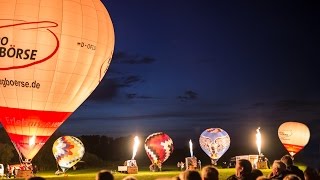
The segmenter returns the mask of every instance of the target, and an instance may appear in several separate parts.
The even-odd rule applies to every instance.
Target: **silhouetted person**
[[[273,163],[272,167],[272,171],[270,175],[269,176],[270,179],[273,180],[281,180],[287,175],[286,166],[283,162],[279,160],[275,160]]]
[[[219,178],[219,173],[217,169],[218,168],[216,168],[213,166],[206,166],[204,167],[203,167],[201,172],[202,180],[218,180]]]
[[[179,176],[180,180],[202,180],[201,177],[200,173],[198,171],[192,170],[187,170],[181,173],[180,174]]]
[[[252,177],[255,179],[261,176],[263,176],[263,174],[261,170],[257,169],[253,169],[251,173],[252,173]]]
[[[125,177],[121,180],[137,180],[137,178],[133,176],[130,175]]]
[[[304,176],[305,180],[320,180],[320,177],[316,169],[309,167],[307,167],[304,172]]]
[[[45,178],[36,176],[28,178],[28,180],[45,180]]]
[[[260,176],[255,179],[257,180],[270,180],[270,179],[264,176]]]
[[[294,174],[290,174],[286,175],[283,179],[284,180],[300,180],[302,179],[298,176]]]
[[[16,169],[17,168],[13,167],[12,174],[15,179],[16,177],[16,173],[17,175]]]
[[[114,177],[110,171],[106,170],[102,170],[98,172],[96,176],[96,180],[114,180]]]
[[[286,166],[287,174],[294,174],[300,177],[302,179],[300,180],[304,180],[304,175],[303,171],[299,169],[299,167],[294,165],[292,157],[289,155],[284,155],[281,159],[281,160]]]
[[[34,175],[35,174],[38,172],[38,168],[37,165],[34,165],[32,169]]]
[[[240,180],[238,179],[245,180],[255,180],[251,172],[252,172],[252,165],[250,161],[245,159],[241,159],[236,161],[236,168],[235,166],[236,173],[233,175],[227,178],[227,180]]]

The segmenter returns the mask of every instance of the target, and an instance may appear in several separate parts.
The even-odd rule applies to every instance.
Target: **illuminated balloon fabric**
[[[79,106],[92,92],[100,82],[109,66],[114,48],[114,31],[110,16],[100,0],[83,0],[79,1],[63,0],[36,0],[28,1],[18,0],[14,1],[8,0],[0,0],[0,120],[2,124],[16,148],[26,159],[32,159],[52,134]]]
[[[230,138],[226,131],[220,128],[209,128],[202,132],[199,139],[199,143],[202,149],[212,160],[216,161],[227,151],[230,146]]]
[[[171,138],[166,134],[162,132],[156,132],[158,133],[154,133],[148,136],[145,141],[145,149],[148,156],[152,163],[159,163],[161,164],[167,160],[173,151],[174,147],[173,146],[173,142]]]
[[[85,149],[83,144],[78,138],[71,136],[64,136],[59,138],[54,142],[52,150],[53,154],[57,162],[61,168],[64,172],[68,169],[75,165],[76,163],[80,161],[83,156],[85,152]]]
[[[280,140],[291,156],[293,156],[304,148],[307,144],[310,138],[310,133],[309,129],[305,124],[298,122],[286,122],[282,124],[281,124],[278,129],[278,136]]]

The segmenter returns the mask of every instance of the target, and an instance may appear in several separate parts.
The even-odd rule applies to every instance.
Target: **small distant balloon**
[[[297,153],[299,152],[307,145],[310,138],[310,133],[309,129],[305,124],[298,122],[286,122],[282,124],[281,124],[278,130],[278,136],[280,140],[284,146],[291,156],[293,156]]]
[[[215,164],[216,166],[216,163],[223,154],[227,151],[230,146],[230,138],[226,131],[220,128],[209,128],[202,132],[201,136],[200,134],[199,142],[202,149],[211,159],[212,160],[212,164]]]
[[[156,132],[158,133],[154,133],[148,136],[145,141],[145,150],[152,164],[156,164],[160,165],[167,160],[172,153],[174,148],[172,139],[166,134],[162,132]]]
[[[85,152],[85,149],[83,144],[78,138],[71,136],[62,136],[55,141],[52,148],[53,154],[58,164],[62,170],[64,172],[65,172],[74,165],[81,160]]]

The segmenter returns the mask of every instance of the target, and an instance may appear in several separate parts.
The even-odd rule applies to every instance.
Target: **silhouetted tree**
[[[0,162],[6,164],[12,163],[11,162],[11,161],[14,156],[14,152],[15,150],[12,145],[1,143],[0,144]]]
[[[33,164],[37,165],[38,169],[41,170],[55,169],[57,165],[56,162],[55,158],[52,151],[53,144],[62,134],[59,132],[55,132],[48,140],[45,144],[40,150],[37,154],[32,161],[33,163]]]

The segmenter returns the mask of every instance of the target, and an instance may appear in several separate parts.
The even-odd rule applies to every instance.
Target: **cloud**
[[[319,110],[320,108],[320,101],[314,101],[302,100],[289,99],[285,100],[281,100],[275,103],[274,105],[277,109],[285,111],[293,110],[296,111],[312,111]]]
[[[178,96],[177,95],[177,99],[179,99],[181,101],[196,100],[198,98],[198,94],[195,92],[191,90],[187,90],[189,91],[185,91],[184,95]]]
[[[162,112],[146,114],[126,114],[116,115],[96,113],[93,117],[92,114],[84,114],[80,117],[72,117],[69,119],[76,119],[77,122],[86,121],[108,121],[106,122],[115,121],[153,121],[172,120],[184,122],[191,120],[191,123],[194,123],[197,119],[196,124],[204,124],[209,123],[215,121],[220,123],[223,122],[227,123],[233,120],[238,121],[242,113],[233,112],[227,111],[229,112],[197,112],[187,111],[189,112],[181,111],[169,111],[167,112]]]
[[[134,65],[135,64],[150,64],[156,61],[155,58],[144,56],[146,57],[141,57],[137,55],[128,55],[127,53],[123,52],[117,52],[113,55],[113,59],[115,63],[128,64]]]
[[[156,98],[149,96],[138,95],[135,93],[127,93],[126,95],[127,99],[156,99]]]
[[[122,87],[129,87],[133,85],[135,83],[139,82],[143,82],[143,80],[139,77],[141,76],[133,75],[128,75],[130,76],[122,77],[119,81],[119,86]]]
[[[252,108],[256,108],[265,107],[266,105],[266,103],[262,102],[256,102],[258,103],[254,103],[252,106]]]
[[[320,101],[314,101],[298,99],[282,99],[284,100],[280,100],[272,102],[257,102],[249,106],[247,109],[262,109],[260,108],[267,109],[271,109],[279,111],[307,111],[305,112],[319,110],[320,108]]]
[[[118,96],[120,93],[120,88],[125,88],[133,86],[136,83],[140,82],[144,82],[139,76],[131,75],[127,76],[124,76],[120,78],[106,78],[102,80],[102,81],[95,90],[94,90],[89,99],[95,101],[110,101],[114,98]],[[137,97],[146,99],[149,97],[143,96],[136,96],[137,99]],[[131,97],[126,96],[130,99],[129,97]]]
[[[90,100],[97,101],[110,101],[115,97],[116,97],[119,91],[119,87],[118,83],[116,79],[109,79],[105,78],[98,86],[89,97]]]
[[[279,121],[284,120],[294,120],[299,121],[319,119],[320,115],[320,101],[315,100],[293,99],[284,99],[280,100],[262,102],[259,102],[251,105],[247,108],[241,109],[245,112],[252,118],[260,119],[260,121],[265,120],[271,119]]]
[[[156,60],[153,58],[147,57],[131,56],[124,52],[118,52],[113,55],[113,59],[111,64],[107,72],[106,76],[100,83],[90,96],[88,100],[97,101],[110,101],[115,98],[119,96],[119,97],[125,95],[128,99],[133,98],[147,99],[152,97],[143,96],[139,96],[135,95],[135,96],[123,94],[120,90],[122,88],[126,88],[131,87],[138,83],[146,82],[138,75],[134,74],[136,73],[124,72],[123,64],[150,64]]]

